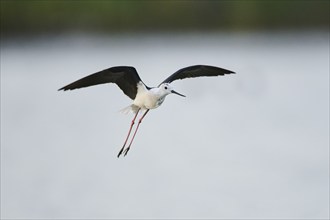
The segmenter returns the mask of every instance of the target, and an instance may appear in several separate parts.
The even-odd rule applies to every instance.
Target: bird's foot
[[[122,147],[117,156],[118,159],[123,152],[124,148],[124,147]]]
[[[125,157],[130,149],[130,147],[126,148],[124,152],[124,155]]]

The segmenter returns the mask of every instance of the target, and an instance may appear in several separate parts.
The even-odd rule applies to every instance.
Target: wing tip
[[[64,91],[76,89],[74,88],[70,88],[67,86],[65,86],[61,88],[56,91],[62,91],[60,90]]]
[[[221,75],[235,74],[236,74],[236,72],[226,69],[220,68],[223,74]]]
[[[196,66],[205,67],[214,68],[221,71],[223,74],[220,75],[231,74],[236,74],[236,72],[223,68],[215,66],[203,65],[198,65]]]

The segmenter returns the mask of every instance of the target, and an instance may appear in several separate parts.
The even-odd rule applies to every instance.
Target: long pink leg
[[[131,141],[129,145],[126,149],[124,153],[124,156],[126,156],[128,152],[129,151],[134,139],[136,134],[143,119],[146,115],[148,113],[149,109],[148,109],[139,120],[138,124],[133,136]]]
[[[128,140],[132,130],[132,128],[135,123],[136,118],[140,110],[141,109],[138,109],[131,123],[127,136],[122,148],[121,149],[118,154],[117,157],[119,157],[122,153]]]

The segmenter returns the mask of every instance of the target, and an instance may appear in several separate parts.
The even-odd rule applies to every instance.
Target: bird
[[[115,83],[122,91],[126,95],[133,100],[132,104],[122,110],[134,112],[134,116],[132,120],[126,137],[124,143],[117,155],[118,159],[121,155],[126,156],[131,147],[136,134],[142,121],[150,110],[157,108],[164,102],[166,96],[170,94],[175,94],[182,97],[186,97],[186,96],[175,91],[171,84],[174,80],[180,80],[188,78],[203,77],[212,77],[230,74],[236,74],[233,71],[215,66],[205,65],[193,65],[178,70],[163,81],[156,87],[148,87],[141,79],[135,68],[131,66],[114,66],[92,74],[71,83],[59,89],[64,91],[77,89],[107,83]],[[142,115],[139,120],[128,146],[126,146],[130,136],[137,117],[140,111]]]

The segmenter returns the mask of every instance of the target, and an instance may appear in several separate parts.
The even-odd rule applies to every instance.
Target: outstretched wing
[[[161,84],[166,83],[170,83],[176,80],[188,78],[200,77],[209,76],[216,76],[228,74],[234,74],[235,72],[225,69],[213,66],[201,65],[193,65],[195,66],[190,66],[179,70],[170,76],[161,83]]]
[[[100,84],[110,83],[114,83],[118,85],[121,90],[129,97],[134,100],[137,92],[137,85],[141,80],[135,68],[126,66],[119,66],[115,67],[112,67],[95,73],[78,80],[70,84],[59,89],[60,90],[72,90],[80,88],[92,86]]]

